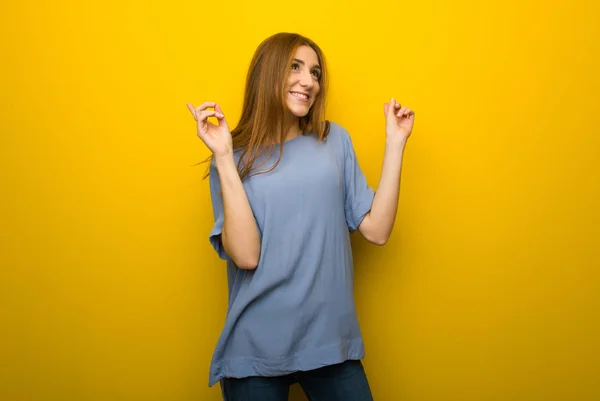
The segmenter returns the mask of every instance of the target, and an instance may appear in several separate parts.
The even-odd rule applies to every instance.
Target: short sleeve
[[[224,208],[220,180],[218,173],[213,161],[211,161],[209,173],[210,191],[213,213],[214,221],[212,229],[209,235],[209,241],[221,259],[228,260],[229,258],[225,251],[222,241],[222,233],[224,222]]]
[[[359,165],[355,151],[350,136],[345,130],[343,133],[344,153],[344,175],[345,197],[345,214],[348,227],[351,232],[356,231],[365,216],[371,209],[375,193],[373,189],[368,184],[365,176]]]

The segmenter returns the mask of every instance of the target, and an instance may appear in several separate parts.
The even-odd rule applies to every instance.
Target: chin
[[[292,114],[296,117],[300,118],[304,117],[308,115],[310,111],[310,106],[304,106],[293,105],[291,108],[288,104],[288,108]]]
[[[307,111],[300,112],[292,110],[292,114],[297,117],[300,118],[302,118],[308,115],[310,113]]]

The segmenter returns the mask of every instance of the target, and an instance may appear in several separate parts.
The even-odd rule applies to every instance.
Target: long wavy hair
[[[290,117],[290,111],[286,105],[285,90],[297,48],[306,44],[316,52],[321,69],[319,80],[320,89],[308,114],[298,120],[302,134],[313,133],[321,140],[325,139],[329,131],[329,123],[325,118],[325,102],[328,86],[328,72],[324,55],[319,46],[310,39],[295,33],[278,33],[264,40],[257,48],[250,64],[246,79],[243,107],[240,120],[237,126],[231,131],[234,151],[240,151],[240,156],[237,167],[242,181],[252,175],[269,172],[277,166],[281,159],[285,138],[294,121]],[[268,170],[257,172],[270,158],[274,153],[279,147],[279,158]],[[258,167],[254,164],[266,151],[267,155]]]

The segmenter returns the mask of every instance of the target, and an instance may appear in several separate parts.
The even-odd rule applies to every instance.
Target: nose
[[[314,86],[314,82],[312,77],[310,71],[305,70],[302,74],[299,82],[301,86],[305,88],[310,89]]]

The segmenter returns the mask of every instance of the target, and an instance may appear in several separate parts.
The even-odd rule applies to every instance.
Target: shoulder
[[[336,122],[330,121],[329,124],[329,131],[327,137],[327,141],[333,144],[337,148],[341,150],[345,155],[351,154],[354,152],[352,140],[349,131],[342,125]]]
[[[351,145],[351,138],[349,132],[345,127],[338,123],[333,121],[327,121],[328,126],[329,124],[329,129],[328,133],[327,138],[345,146]]]
[[[330,121],[328,120],[325,124],[329,124],[329,130],[328,135],[341,136],[345,136],[349,135],[349,134],[346,128],[340,124],[334,121]]]

